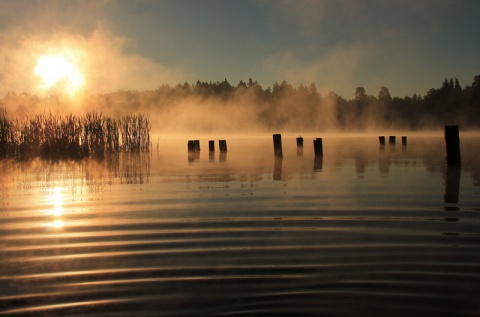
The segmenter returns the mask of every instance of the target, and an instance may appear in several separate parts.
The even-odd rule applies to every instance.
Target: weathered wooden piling
[[[227,152],[227,144],[226,140],[219,140],[219,146],[220,152]]]
[[[198,140],[194,140],[195,150],[196,151],[198,151],[199,153],[200,149],[200,141]]]
[[[402,145],[407,145],[407,136],[403,136],[401,137],[402,139]]]
[[[389,136],[389,144],[394,145],[395,145],[396,141],[396,136]]]
[[[187,145],[188,147],[188,152],[194,152],[195,150],[195,142],[193,140],[189,140]]]
[[[385,145],[385,136],[379,136],[379,141],[380,145]]]
[[[281,134],[273,134],[273,135],[274,153],[275,157],[283,157],[282,147],[282,143]]]
[[[323,142],[322,138],[315,138],[317,139],[313,140],[314,148],[315,157],[323,156]]]
[[[301,137],[297,137],[296,141],[297,147],[297,156],[303,156],[303,137],[299,136]]]
[[[214,152],[215,150],[215,141],[213,140],[209,140],[209,152]]]
[[[297,147],[303,147],[303,137],[297,137],[296,141]]]
[[[448,166],[460,166],[461,164],[460,144],[459,133],[459,129],[458,125],[453,125],[449,126],[445,126],[445,131],[446,153],[446,160]]]

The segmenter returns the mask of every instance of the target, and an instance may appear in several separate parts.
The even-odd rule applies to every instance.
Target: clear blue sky
[[[27,49],[34,49],[42,41],[59,42],[60,34],[73,38],[96,57],[105,54],[105,59],[90,63],[90,80],[103,90],[154,88],[164,83],[174,85],[180,82],[221,81],[225,79],[235,85],[241,80],[256,79],[264,87],[271,87],[276,82],[286,81],[294,85],[315,83],[322,94],[332,91],[351,99],[357,86],[364,86],[368,94],[377,95],[381,86],[387,86],[393,96],[425,95],[428,89],[439,87],[445,77],[458,77],[462,86],[472,83],[474,75],[480,75],[480,1],[474,0],[283,0],[123,0],[64,0],[12,1],[0,0],[0,39],[4,44],[0,51],[0,94],[8,90],[28,89],[27,80],[17,73],[28,72],[28,67],[19,67],[12,64],[21,61],[19,55]]]

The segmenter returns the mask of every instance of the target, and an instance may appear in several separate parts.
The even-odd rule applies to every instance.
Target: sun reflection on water
[[[63,206],[62,208],[63,201],[63,197],[62,188],[60,187],[54,187],[51,191],[52,199],[52,204],[55,206],[52,210],[52,214],[55,216],[61,216],[63,213]]]
[[[63,221],[61,220],[56,220],[52,222],[51,226],[52,226],[59,229],[60,227],[61,229],[64,225]]]
[[[49,223],[48,226],[53,227],[58,229],[63,228],[64,224],[64,222],[60,219],[59,218],[64,214],[63,203],[64,198],[63,195],[63,188],[58,186],[49,190],[49,204],[53,204],[53,208],[48,212],[55,217],[55,218],[52,223]]]

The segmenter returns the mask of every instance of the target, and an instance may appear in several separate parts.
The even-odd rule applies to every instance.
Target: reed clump
[[[122,152],[148,152],[150,143],[150,131],[151,127],[148,115],[132,114],[116,119],[104,116],[100,113],[88,113],[82,117],[71,114],[65,115],[41,114],[22,122],[17,119],[9,121],[5,109],[0,115],[0,158],[14,158],[22,160],[38,157],[49,160],[70,159],[78,160],[89,157],[102,158],[108,154]]]

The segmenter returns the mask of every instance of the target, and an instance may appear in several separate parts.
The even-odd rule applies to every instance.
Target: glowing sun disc
[[[41,88],[45,90],[52,88],[61,88],[65,90],[69,93],[74,93],[82,87],[84,83],[84,79],[82,74],[76,65],[69,59],[61,55],[43,55],[38,58],[37,66],[35,67],[34,72],[36,75],[40,76],[42,83]]]

